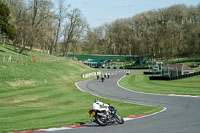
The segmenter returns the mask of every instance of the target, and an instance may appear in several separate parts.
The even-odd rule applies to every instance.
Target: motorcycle
[[[101,126],[105,126],[109,124],[115,123],[116,122],[120,124],[124,124],[124,120],[121,116],[116,113],[117,111],[113,106],[109,106],[108,109],[109,109],[108,112],[104,110],[105,111],[93,110],[93,109],[88,112],[89,113],[91,118],[93,118],[92,121],[100,125]]]
[[[103,76],[102,75],[101,79],[103,83],[105,78]]]

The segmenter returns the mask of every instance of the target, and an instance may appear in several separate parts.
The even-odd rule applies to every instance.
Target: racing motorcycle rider
[[[95,99],[94,103],[93,104],[93,109],[96,110],[102,111],[106,111],[106,114],[108,114],[109,108],[108,109],[109,105],[102,102],[98,99]],[[100,106],[103,106],[107,108],[103,108]]]
[[[124,122],[123,118],[116,113],[117,110],[112,106],[111,106],[108,104],[106,104],[102,102],[98,99],[95,99],[94,103],[93,104],[93,109],[89,111],[90,117],[95,118],[96,119],[92,119],[92,121],[102,126],[106,126],[107,124],[111,124],[117,122],[120,124],[123,124]]]

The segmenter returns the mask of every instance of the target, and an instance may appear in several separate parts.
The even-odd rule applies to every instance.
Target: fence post
[[[11,62],[12,60],[12,56],[10,55],[8,59],[8,62]]]
[[[26,63],[26,67],[27,65],[27,56],[25,61]]]
[[[19,54],[17,54],[17,62],[19,62],[19,56],[18,58]]]
[[[5,59],[6,57],[4,53],[3,62],[5,62]]]

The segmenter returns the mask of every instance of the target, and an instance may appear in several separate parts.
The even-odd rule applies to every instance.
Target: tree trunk
[[[3,46],[5,46],[6,42],[6,38],[4,36],[3,38]]]

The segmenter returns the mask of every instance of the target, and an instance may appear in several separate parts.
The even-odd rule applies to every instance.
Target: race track
[[[102,83],[100,80],[94,79],[78,83],[77,82],[77,86],[83,91],[106,98],[121,101],[139,104],[151,105],[156,106],[161,106],[166,108],[166,110],[162,112],[155,115],[150,116],[125,122],[125,124],[121,125],[112,125],[104,127],[94,126],[83,128],[79,128],[71,130],[52,131],[55,133],[104,133],[161,133],[200,133],[200,98],[189,97],[173,96],[156,95],[140,93],[127,90],[122,88],[118,86],[117,81],[125,75],[125,71],[122,72],[117,72],[116,75],[111,75],[111,79],[107,79]],[[112,73],[116,71],[111,71]]]

